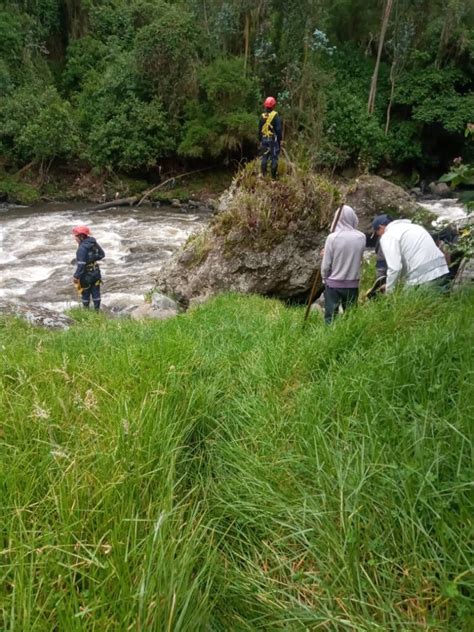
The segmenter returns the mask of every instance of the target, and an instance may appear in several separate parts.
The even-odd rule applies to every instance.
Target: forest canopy
[[[76,162],[101,170],[131,172],[151,170],[164,160],[221,162],[256,154],[257,123],[264,96],[275,95],[284,123],[284,140],[294,156],[312,166],[335,170],[355,165],[364,169],[390,168],[442,172],[455,156],[473,159],[465,131],[474,113],[474,4],[466,0],[99,0],[4,0],[0,5],[0,152],[4,166],[13,171],[31,162],[48,166],[55,161]]]

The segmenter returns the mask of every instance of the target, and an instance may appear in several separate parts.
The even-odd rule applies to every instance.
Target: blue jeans
[[[340,305],[341,305],[344,311],[357,304],[359,289],[357,288],[331,288],[326,285],[324,294],[325,296],[325,320],[326,324],[330,324],[336,316]]]

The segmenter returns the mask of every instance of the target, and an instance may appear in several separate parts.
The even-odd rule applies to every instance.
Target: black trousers
[[[267,172],[267,164],[270,159],[271,163],[271,173],[273,178],[276,178],[278,173],[278,164],[280,149],[277,139],[271,138],[269,139],[265,138],[261,142],[261,170],[263,175],[265,176]]]
[[[325,321],[328,325],[333,321],[337,314],[340,305],[342,307],[343,311],[345,311],[352,306],[357,305],[358,296],[359,292],[358,288],[331,288],[326,285],[324,294],[325,296]]]

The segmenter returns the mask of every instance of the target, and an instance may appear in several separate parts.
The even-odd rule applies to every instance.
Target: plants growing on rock
[[[257,162],[251,162],[237,174],[232,185],[230,198],[225,204],[225,208],[214,217],[211,224],[214,233],[223,237],[228,248],[232,250],[233,244],[243,241],[248,246],[258,249],[265,249],[282,240],[288,233],[308,230],[319,231],[328,226],[340,198],[340,193],[334,185],[324,178],[309,171],[304,171],[293,167],[291,172],[276,181],[260,177]]]

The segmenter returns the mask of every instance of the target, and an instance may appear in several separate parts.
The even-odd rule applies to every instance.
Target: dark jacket
[[[105,257],[105,253],[94,237],[88,235],[79,245],[76,254],[76,262],[77,266],[74,274],[74,278],[81,279],[86,272],[89,265],[97,262]]]

